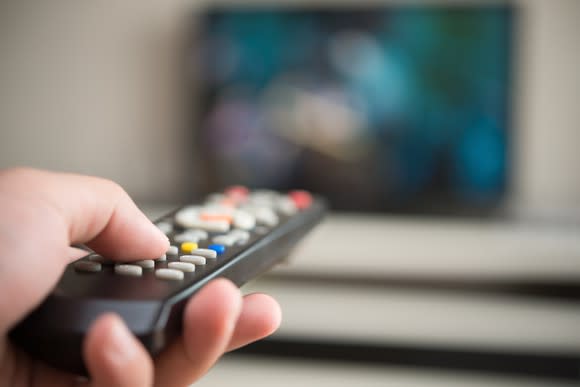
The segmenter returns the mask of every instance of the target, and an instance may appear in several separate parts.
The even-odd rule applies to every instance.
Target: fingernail
[[[107,356],[110,362],[117,365],[124,364],[130,361],[136,352],[135,344],[135,340],[132,335],[123,322],[119,317],[114,316],[109,333],[107,349]]]

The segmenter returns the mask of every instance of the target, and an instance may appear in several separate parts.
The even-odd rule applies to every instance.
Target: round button
[[[290,191],[289,195],[292,200],[298,209],[305,209],[309,207],[312,203],[312,200],[313,202],[312,196],[309,192],[301,190]]]

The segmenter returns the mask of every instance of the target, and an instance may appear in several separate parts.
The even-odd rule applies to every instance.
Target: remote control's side
[[[207,282],[218,277],[228,278],[239,286],[266,270],[285,257],[301,238],[322,219],[326,209],[325,201],[304,191],[295,191],[285,194],[262,190],[249,192],[244,187],[233,187],[222,193],[210,195],[204,203],[183,207],[159,219],[156,224],[170,238],[171,246],[165,255],[155,260],[145,260],[123,264],[115,263],[97,254],[90,254],[69,265],[55,288],[43,303],[12,330],[11,335],[13,342],[35,357],[59,369],[81,374],[87,373],[82,358],[82,340],[93,321],[104,312],[111,311],[118,313],[151,354],[155,357],[181,330],[182,312],[187,300]]]

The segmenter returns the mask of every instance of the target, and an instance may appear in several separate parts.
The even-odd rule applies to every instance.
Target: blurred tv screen
[[[512,42],[514,11],[510,6],[436,6],[383,5],[364,8],[295,9],[291,7],[257,6],[238,8],[218,8],[204,12],[191,54],[196,60],[198,86],[201,92],[197,94],[196,147],[206,173],[206,191],[213,191],[234,184],[282,190],[301,188],[324,194],[335,210],[368,212],[478,214],[493,211],[504,199],[509,188]]]

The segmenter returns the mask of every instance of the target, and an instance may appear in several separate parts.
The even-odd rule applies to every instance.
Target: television
[[[498,214],[509,190],[512,159],[512,111],[511,107],[514,11],[509,4],[489,5],[386,4],[375,5],[305,8],[287,5],[263,5],[216,7],[204,10],[190,52],[197,86],[194,129],[198,171],[203,174],[202,194],[235,184],[279,190],[306,189],[325,195],[335,211],[410,214],[467,215]]]

